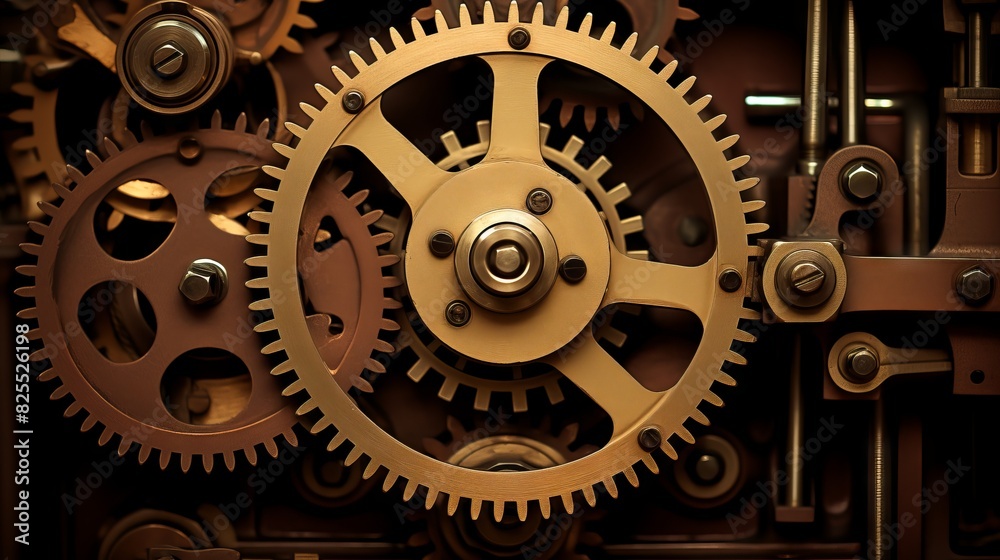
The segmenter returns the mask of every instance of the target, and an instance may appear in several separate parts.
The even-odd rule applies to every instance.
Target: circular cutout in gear
[[[426,34],[419,22],[414,25],[415,40],[408,43],[394,32],[394,50],[388,53],[376,47],[377,61],[361,67],[353,79],[336,67],[333,74],[343,86],[342,93],[361,91],[370,102],[358,115],[345,111],[340,95],[318,86],[328,103],[323,109],[309,108],[314,121],[310,128],[294,130],[300,140],[295,147],[277,146],[289,160],[287,167],[268,170],[282,182],[278,190],[263,195],[275,201],[272,211],[259,216],[270,228],[258,241],[269,248],[267,256],[253,262],[266,269],[259,283],[280,296],[261,301],[258,307],[273,309],[279,340],[269,351],[285,351],[288,361],[278,370],[295,374],[286,393],[306,393],[305,411],[319,410],[321,428],[334,424],[338,431],[329,448],[352,442],[348,463],[369,457],[365,475],[371,477],[383,466],[388,472],[387,489],[398,478],[406,479],[406,500],[423,486],[428,507],[445,495],[449,513],[457,510],[461,499],[469,499],[474,517],[489,501],[498,520],[509,503],[524,520],[533,501],[545,517],[551,513],[553,497],[572,512],[577,492],[590,504],[596,503],[596,485],[603,485],[611,496],[617,495],[617,475],[637,485],[636,463],[657,469],[651,446],[641,447],[638,435],[658,432],[658,448],[675,459],[672,437],[694,440],[684,424],[689,418],[707,424],[701,403],[723,404],[711,389],[714,382],[735,383],[722,369],[726,362],[744,364],[743,357],[729,350],[734,339],[753,340],[738,328],[739,319],[758,316],[744,308],[744,292],[723,292],[717,281],[722,271],[732,268],[745,272],[751,255],[747,235],[764,231],[764,225],[747,224],[739,192],[755,185],[757,180],[737,181],[732,173],[750,160],[746,156],[729,161],[724,152],[735,144],[735,136],[719,141],[712,134],[724,120],[720,117],[704,121],[700,115],[708,98],[690,104],[683,98],[692,81],[676,89],[667,83],[676,63],[658,73],[650,70],[656,52],[633,59],[634,38],[620,48],[590,35],[592,18],[585,18],[579,31],[567,30],[568,10],[562,10],[554,25],[546,25],[541,6],[524,25],[515,4],[511,4],[509,21],[497,22],[488,3],[482,24],[475,24],[463,7],[458,28],[439,25],[438,33]],[[692,268],[633,259],[615,247],[591,203],[580,221],[595,220],[603,237],[580,248],[593,254],[594,287],[576,286],[602,295],[589,304],[594,312],[615,303],[685,309],[698,317],[704,328],[703,339],[688,369],[672,389],[662,392],[647,391],[598,344],[589,330],[577,331],[562,347],[539,360],[554,367],[604,409],[615,426],[610,440],[596,452],[564,464],[522,472],[489,472],[449,464],[400,443],[361,412],[339,386],[312,340],[297,277],[295,250],[304,203],[331,147],[350,146],[365,155],[385,176],[410,207],[415,225],[441,212],[436,192],[448,183],[499,165],[543,174],[539,129],[538,76],[554,59],[584,67],[631,92],[675,133],[698,168],[714,213],[718,240],[717,252],[706,263]],[[478,55],[493,69],[495,88],[489,150],[482,161],[459,173],[441,170],[382,115],[380,95],[407,76],[443,62]],[[530,44],[522,50],[512,50],[507,37],[519,25],[531,34]],[[530,316],[535,307],[507,316],[512,331]],[[500,209],[523,210],[526,193],[520,192]],[[451,290],[452,277],[438,278],[439,290]],[[365,363],[342,363],[339,368],[360,371]],[[556,344],[562,334],[536,333]],[[407,161],[409,173],[397,173],[399,161]],[[450,303],[447,297],[438,297],[441,310]],[[377,337],[371,336],[367,348],[375,348]],[[476,306],[471,322],[482,313]],[[557,191],[553,211],[560,203]]]

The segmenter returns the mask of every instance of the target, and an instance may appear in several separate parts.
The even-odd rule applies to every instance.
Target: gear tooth
[[[275,331],[277,330],[277,321],[271,320],[263,321],[255,326],[253,330],[258,333],[263,333]]]
[[[40,222],[32,220],[34,221],[28,221],[27,224],[30,230],[39,235],[44,237],[48,231],[48,226]]]
[[[386,373],[385,365],[378,361],[372,358],[366,358],[364,362],[366,369],[375,373],[383,374]]]
[[[421,381],[426,374],[430,371],[431,367],[429,363],[422,359],[418,359],[409,369],[407,372],[407,376],[416,382]]]
[[[250,243],[256,245],[263,246],[267,246],[269,241],[269,235],[265,234],[251,234],[246,236],[246,240]]]
[[[555,28],[564,30],[568,29],[568,25],[570,12],[568,4],[559,10],[555,24]]]
[[[274,439],[268,438],[264,442],[265,449],[272,458],[278,458],[279,449],[277,443]]]
[[[744,214],[748,214],[765,208],[766,202],[762,200],[755,200],[753,201],[744,202],[742,206]]]
[[[247,215],[253,220],[262,223],[267,224],[271,224],[272,213],[263,211],[252,211]],[[266,242],[261,244],[266,245]]]
[[[399,331],[401,327],[396,321],[387,318],[383,318],[380,323],[380,329],[386,331],[394,332],[395,331]],[[393,346],[392,352],[394,353],[399,350]]]
[[[713,132],[719,128],[727,119],[727,117],[724,113],[720,115],[718,115],[707,121],[705,123],[709,130]]]
[[[588,170],[595,179],[599,179],[605,175],[613,167],[610,161],[606,156],[602,156],[596,160]]]
[[[67,198],[71,195],[71,191],[64,185],[60,183],[53,183],[52,187],[58,197],[65,200]]]
[[[480,411],[488,411],[492,393],[489,389],[480,387],[482,388],[477,389],[474,402],[474,409]]]
[[[281,42],[281,47],[287,51],[294,54],[304,54],[304,49],[300,42],[294,38],[290,36],[285,36]]]
[[[621,229],[624,235],[634,234],[644,231],[644,225],[642,216],[634,216],[621,221]]]
[[[649,68],[658,57],[661,48],[657,45],[653,45],[640,60],[641,64]]]
[[[588,485],[582,488],[582,489],[586,502],[592,507],[596,506],[597,498],[594,486]]]
[[[429,510],[433,507],[437,500],[438,495],[440,493],[438,489],[431,487],[429,487],[427,492],[425,496],[425,509]]]
[[[367,226],[371,226],[376,224],[381,218],[384,212],[380,210],[376,210],[368,213],[362,216],[362,222]]]
[[[539,498],[537,501],[543,519],[549,519],[551,514],[551,499],[547,497],[543,498]]]
[[[58,375],[54,368],[49,368],[40,374],[38,378],[40,381],[45,382],[55,379]]]
[[[751,224],[747,224],[746,230],[747,236],[757,235],[765,233],[769,229],[769,225],[765,223],[753,223]]]
[[[150,124],[147,121],[143,120],[140,123],[140,132],[139,136],[141,139],[148,140],[153,138],[155,134]],[[220,118],[220,124],[219,128],[221,128],[221,115]]]
[[[737,187],[739,192],[743,192],[752,188],[756,186],[760,183],[760,179],[755,177],[751,177],[737,181]]]
[[[67,165],[66,170],[67,176],[75,183],[79,183],[85,180],[85,175],[76,167],[71,165]]]
[[[64,413],[64,417],[68,418],[76,415],[82,410],[82,406],[79,402],[73,401],[68,406]]]
[[[296,411],[296,415],[302,416],[318,408],[318,403],[313,399],[307,399]]]
[[[285,123],[285,128],[293,135],[301,140],[306,134],[306,129],[297,124],[290,121]]]
[[[576,136],[572,136],[567,142],[562,151],[565,156],[571,159],[576,159],[584,145],[584,141]]]
[[[551,132],[551,126],[546,123],[542,123],[539,125],[540,131],[540,145],[544,147],[548,144],[548,140]]]
[[[649,454],[644,454],[641,459],[644,465],[654,474],[659,474],[659,467],[656,462],[654,458]],[[664,442],[665,443],[661,443],[661,449],[665,446],[672,448]],[[676,453],[673,457],[676,458]]]
[[[744,366],[748,364],[746,357],[734,351],[731,350],[726,352],[725,357],[726,361],[739,365]]]
[[[374,242],[376,246],[381,246],[389,244],[394,238],[394,233],[389,232],[382,233],[376,234],[372,236]]]
[[[345,466],[349,466],[353,465],[356,461],[364,455],[364,454],[360,447],[355,445],[348,454],[344,462]]]
[[[97,418],[93,414],[89,414],[83,421],[81,427],[81,432],[87,432],[91,430],[97,423]]]
[[[284,179],[285,173],[285,169],[269,165],[264,165],[261,169],[263,172],[271,177],[280,181]],[[268,191],[268,189],[257,189],[257,191]],[[264,196],[263,196],[261,197],[269,200],[273,200]],[[269,191],[275,193],[276,196],[276,191]]]
[[[407,480],[403,493],[403,498],[404,502],[408,502],[412,499],[415,494],[417,490],[419,485],[413,480]]]
[[[753,335],[740,329],[737,329],[735,339],[745,343],[755,343],[758,339]]]
[[[268,311],[273,309],[273,303],[270,298],[266,298],[261,300],[250,303],[249,309],[253,311]]]
[[[623,473],[630,485],[636,488],[639,486],[639,481],[638,476],[633,467],[629,466],[624,469]]]
[[[379,469],[381,465],[372,458],[364,470],[362,476],[363,480],[367,480],[373,477]]]
[[[507,21],[511,23],[520,23],[520,8],[516,0],[511,0],[508,12],[508,16]]]
[[[206,473],[211,473],[214,466],[214,455],[206,453],[207,454],[202,455],[202,462],[203,468]]]
[[[716,374],[716,379],[720,382],[727,386],[736,386],[737,384],[736,380],[728,374],[720,371],[720,372]]]
[[[144,444],[140,446],[138,456],[138,460],[139,464],[145,464],[149,457],[153,449],[151,445]]]
[[[544,7],[543,2],[539,2],[535,4],[534,11],[532,17],[531,23],[535,25],[544,25],[545,11]]]
[[[104,136],[102,143],[106,152],[109,156],[114,156],[121,152],[117,144],[110,138]]]
[[[565,398],[556,378],[545,383],[544,388],[550,403],[555,404],[562,402]]]
[[[612,204],[617,205],[621,204],[630,198],[632,193],[626,183],[622,183],[607,192],[607,195]]]
[[[438,395],[442,399],[446,401],[452,401],[459,386],[458,382],[450,378],[445,378]]]
[[[301,13],[299,13],[294,16],[293,20],[293,25],[303,29],[311,30],[317,28],[317,23],[310,17]]]
[[[676,433],[682,440],[689,444],[693,444],[695,441],[693,434],[686,428],[682,425],[677,428]]]
[[[617,348],[622,348],[627,341],[627,335],[622,331],[612,327],[608,324],[607,324],[598,331],[599,338],[608,342]]]
[[[673,60],[666,64],[663,69],[659,71],[658,75],[661,80],[666,81],[670,79],[678,68],[679,64],[677,60]]]
[[[567,514],[572,515],[575,510],[575,504],[573,500],[572,493],[568,492],[569,493],[563,493],[560,497],[562,501],[565,510]]]
[[[218,130],[222,129],[222,119],[221,110],[217,109],[213,111],[211,118],[210,128]],[[144,138],[149,139],[153,136],[151,135],[146,135],[144,132]]]
[[[352,50],[347,53],[352,63],[359,72],[361,72],[368,68],[368,64],[361,55],[356,52]]]
[[[703,400],[716,407],[720,408],[724,406],[722,399],[713,392],[709,391],[706,395]]]
[[[129,130],[125,130],[123,134],[123,148],[128,148],[133,147],[138,144],[138,139],[134,133]]]
[[[235,453],[231,451],[223,451],[222,454],[224,463],[228,471],[234,471],[236,463]],[[162,466],[162,453],[161,455],[161,468]]]
[[[338,432],[332,439],[327,446],[327,451],[332,452],[344,444],[347,440],[346,436],[342,433]]]
[[[700,98],[691,104],[691,108],[693,109],[695,113],[701,113],[710,103],[713,98],[712,95],[708,94]]]
[[[248,128],[247,117],[245,112],[241,112],[238,116],[234,124],[233,130],[236,132],[243,133],[247,132]]]
[[[257,463],[257,453],[255,448],[252,444],[243,449],[243,453],[244,453],[249,463],[250,464],[255,466]]]
[[[90,150],[85,150],[85,157],[88,162],[92,168],[96,168],[103,163],[101,159],[97,154]]]
[[[626,40],[621,47],[621,51],[627,55],[631,57],[635,50],[636,45],[638,41],[638,32],[633,32]]]
[[[729,161],[730,168],[732,171],[736,171],[749,163],[751,159],[749,155],[742,155],[737,157],[730,160]]]
[[[395,27],[390,27],[389,31],[390,35],[394,48],[398,49],[406,45],[406,43],[403,37]]]
[[[343,69],[336,65],[331,67],[331,71],[336,80],[343,86],[346,87],[351,81],[350,77]]]
[[[392,267],[400,262],[400,258],[399,255],[393,254],[387,254],[385,255],[380,255],[378,258],[378,264],[383,268],[388,268]]]
[[[161,449],[159,456],[159,466],[161,470],[165,470],[169,465],[172,453],[170,451]]]
[[[29,356],[29,361],[36,363],[44,361],[48,359],[47,355],[46,348],[42,348],[35,351]]]
[[[332,421],[326,416],[324,416],[318,420],[309,428],[309,432],[314,435],[319,433],[333,425]]]
[[[426,33],[421,22],[415,17],[411,19],[411,28],[415,38],[417,40],[421,39],[426,37]]]
[[[690,76],[681,83],[674,89],[682,96],[686,96],[690,91],[694,85],[697,80],[695,76]]]
[[[741,311],[741,318],[750,321],[759,321],[763,318],[761,312],[753,309],[743,308]]]
[[[322,98],[328,103],[332,103],[336,101],[336,94],[332,91],[323,85],[319,83],[315,83],[314,86],[315,89]],[[340,69],[335,66],[331,69],[335,76]]]
[[[487,120],[482,120],[477,122],[477,132],[478,138],[480,143],[489,143],[491,136],[491,122]]]
[[[471,498],[470,516],[473,521],[478,520],[481,513],[482,504],[482,500],[477,498]]]
[[[182,472],[186,473],[190,471],[191,465],[193,460],[193,456],[189,453],[180,453],[180,464]]]
[[[247,265],[251,267],[265,268],[269,265],[269,260],[267,256],[263,255],[259,255],[248,258],[244,261]]]
[[[51,217],[54,217],[58,211],[57,207],[51,203],[47,201],[39,201],[38,204],[38,208],[45,214]]]
[[[451,494],[448,496],[447,513],[450,516],[454,516],[458,508],[461,499],[459,495],[455,494]]]
[[[286,350],[283,340],[277,340],[267,345],[262,349],[262,353],[267,354],[272,354]]]
[[[398,474],[394,472],[388,471],[383,482],[382,488],[383,492],[389,492],[395,484],[398,479]]]
[[[494,519],[498,524],[502,521],[504,514],[506,503],[502,500],[493,500],[493,513]],[[542,4],[538,4],[539,6]]]
[[[434,17],[435,28],[438,33],[449,30],[449,27],[445,18],[441,10],[435,10]]]
[[[392,310],[401,309],[402,305],[401,303],[392,298],[383,298],[383,308],[385,309]]]
[[[720,150],[724,152],[732,148],[736,145],[740,138],[739,134],[735,134],[727,137],[717,142],[717,145]]]
[[[53,391],[49,398],[51,400],[59,400],[70,394],[67,385],[61,385]],[[90,419],[89,415],[88,418],[84,420],[84,424]],[[86,431],[85,429],[80,431]]]
[[[271,374],[276,376],[285,374],[293,370],[293,363],[289,360],[288,360],[276,366],[271,370]]]
[[[257,196],[265,200],[273,202],[277,199],[277,191],[275,190],[263,188],[257,188],[253,190]],[[280,172],[284,172],[279,168],[273,168]]]
[[[472,25],[471,16],[468,7],[465,3],[459,4],[459,27],[467,27]]]
[[[618,496],[618,488],[612,476],[608,476],[610,477],[605,478],[602,482],[607,492],[612,498],[616,499]]]
[[[375,341],[374,348],[376,351],[389,354],[395,353],[395,349],[392,344],[379,339]]]
[[[604,43],[611,45],[613,42],[616,30],[616,22],[612,21],[608,25],[603,32],[599,40]]]
[[[295,447],[299,446],[298,438],[295,432],[293,427],[290,427],[284,431],[282,435],[290,446]]]
[[[663,440],[660,447],[663,452],[671,459],[676,461],[678,458],[678,454],[674,447],[666,440]],[[653,472],[657,474],[658,470],[655,470]],[[653,460],[651,456],[650,455],[650,460]]]
[[[282,156],[287,159],[291,159],[296,151],[292,147],[282,143],[278,142],[272,143],[272,147],[276,152]],[[300,105],[307,105],[309,104],[303,103]],[[286,128],[287,128],[289,123],[286,123]]]
[[[522,413],[528,410],[527,392],[521,389],[513,388],[511,394],[513,405],[513,409],[515,413]]]
[[[462,146],[455,131],[449,131],[439,137],[449,154],[454,154],[462,150]]]
[[[33,307],[20,310],[15,314],[17,318],[24,320],[37,319],[37,309]]]

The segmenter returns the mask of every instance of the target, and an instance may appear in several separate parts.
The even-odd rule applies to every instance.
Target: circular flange
[[[510,161],[482,165],[455,176],[435,191],[414,219],[406,252],[406,280],[416,309],[435,336],[455,351],[474,359],[497,364],[527,363],[558,351],[583,331],[599,308],[607,288],[610,274],[610,245],[604,224],[587,196],[563,176],[548,168],[532,164]],[[491,295],[479,285],[467,261],[456,264],[433,255],[425,240],[439,230],[463,231],[455,259],[471,254],[469,245],[490,225],[515,221],[521,225],[529,224],[545,253],[541,276],[534,288],[522,296],[535,303],[513,314],[492,303],[506,298]],[[588,263],[588,274],[584,280],[576,284],[549,281],[556,276],[560,258],[577,254]],[[466,294],[482,309],[474,310],[474,319],[459,330],[448,324],[444,311],[449,302],[464,298]],[[528,193],[537,188],[546,188],[556,202],[547,214],[537,217],[529,215],[525,204]]]

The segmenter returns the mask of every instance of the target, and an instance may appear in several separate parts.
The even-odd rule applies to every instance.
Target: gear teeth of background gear
[[[82,414],[80,432],[88,432],[101,425],[98,444],[103,447],[118,438],[117,454],[121,457],[138,445],[138,462],[143,465],[149,460],[154,450],[160,451],[158,463],[161,469],[167,469],[175,454],[183,473],[189,471],[196,457],[200,457],[202,466],[206,473],[213,471],[215,455],[221,454],[226,467],[230,472],[235,469],[238,453],[243,454],[251,465],[256,465],[258,455],[255,446],[232,450],[227,449],[211,454],[196,454],[155,448],[152,444],[103,424],[97,414],[87,409],[66,384],[62,374],[53,364],[49,364],[38,376],[38,381],[45,382],[60,380],[61,384],[53,390],[49,400],[69,399],[63,417],[70,418]],[[27,222],[29,229],[43,239],[39,243],[25,242],[20,245],[23,252],[37,260],[46,239],[51,236],[49,225],[58,212],[62,202],[74,196],[75,187],[86,179],[86,175],[74,166],[66,165],[66,180],[51,184],[55,199],[37,203],[44,217]],[[101,144],[109,155],[104,159],[89,150],[85,156],[95,169],[125,151],[137,147],[141,140],[129,131],[121,147],[106,136]],[[32,353],[28,359],[37,367],[47,363],[53,354],[65,349],[53,347],[39,326],[26,333],[30,341],[43,343],[42,348]],[[36,278],[38,271],[37,263],[17,266],[15,271],[28,278],[32,284],[15,290],[16,295],[36,302],[39,296]],[[298,439],[292,425],[281,432],[260,442],[272,458],[278,458],[280,437],[290,446],[298,446]],[[32,306],[19,311],[16,316],[25,320],[37,320],[37,307]],[[241,114],[232,132],[246,133],[246,116]],[[254,134],[261,139],[267,138],[268,124],[265,120]],[[221,129],[221,115],[217,110],[213,116],[213,128]]]
[[[574,496],[582,495],[587,503],[594,503],[598,487],[616,486],[612,479],[620,473],[635,487],[640,482],[633,466],[642,461],[653,473],[658,471],[655,460],[646,452],[629,464],[622,466],[623,462],[633,460],[632,452],[610,461],[602,461],[603,465],[614,464],[618,474],[585,474],[589,481],[577,481],[550,495],[537,495],[551,491],[529,488],[515,497],[497,499],[492,493],[494,489],[466,483],[461,489],[452,487],[460,483],[449,479],[430,480],[422,471],[407,472],[413,465],[397,459],[373,442],[365,439],[349,439],[349,435],[340,430],[331,440],[328,449],[334,450],[349,442],[353,445],[348,455],[348,464],[369,457],[365,473],[373,474],[383,467],[387,468],[386,490],[400,480],[405,481],[404,499],[412,498],[420,486],[426,489],[426,507],[431,508],[439,496],[447,496],[447,512],[454,515],[461,500],[471,500],[472,517],[477,518],[484,502],[494,503],[494,511],[502,511],[509,503],[523,518],[530,503],[535,502],[547,519],[551,514],[552,499],[560,499],[568,514],[576,510]],[[591,36],[593,17],[588,13],[577,32],[568,31],[569,10],[565,8],[557,16],[554,28],[595,40],[621,52],[626,57],[634,59],[631,53],[637,41],[633,35],[619,50],[612,44],[613,30],[607,31],[598,40]],[[700,423],[707,423],[707,417],[698,409],[706,402],[718,408],[723,402],[710,388],[692,395],[688,417]],[[702,371],[700,377],[709,379],[708,388],[715,381],[728,382],[732,378],[720,370],[726,362],[736,364],[744,363],[743,357],[727,350],[720,358],[719,369]],[[323,117],[326,111],[341,111],[340,96],[322,85],[317,85],[317,90],[329,104],[325,109],[311,111]],[[397,32],[390,32],[397,50],[421,41],[428,35],[415,17],[412,22],[415,39],[407,44]],[[694,83],[689,79],[675,89],[666,81],[677,67],[675,61],[658,73],[663,86],[684,94]],[[676,434],[687,438],[683,425],[665,431],[661,448],[670,458],[678,455],[668,440]],[[538,33],[544,25],[544,8],[539,4],[526,26]],[[309,399],[308,408],[320,407],[325,416],[320,425],[324,428],[333,425],[330,405]],[[350,86],[354,81],[342,70],[334,66],[332,70],[335,79],[343,86]],[[648,70],[657,57],[658,49],[652,49],[639,59],[640,64]],[[439,11],[434,17],[438,35],[448,32],[449,26]],[[711,133],[723,123],[726,117],[718,116],[704,122],[705,129]],[[739,319],[759,320],[759,313],[741,306],[739,310]],[[472,26],[467,6],[460,7],[460,28]],[[496,24],[491,4],[486,2],[483,26]],[[729,161],[729,171],[734,172],[747,163],[750,158],[740,157]],[[745,226],[746,234],[758,233],[767,229],[765,224],[749,224]],[[518,4],[512,1],[509,16],[510,21],[520,21]],[[284,180],[288,175],[283,169],[272,169],[268,172],[276,178]],[[580,461],[615,452],[605,448]],[[395,54],[381,55],[382,49],[376,49],[376,63]],[[692,111],[699,112],[707,101],[699,101],[692,105]],[[358,76],[366,73],[369,64],[361,63]],[[310,132],[300,127],[295,135],[301,138]],[[741,249],[748,259],[752,253],[745,243]],[[265,300],[256,307],[272,308],[272,302]],[[281,370],[294,371],[294,364],[286,363]],[[308,393],[307,382],[297,386]],[[273,200],[280,195],[280,190],[269,195]],[[287,150],[294,158],[298,152]],[[267,265],[266,259],[255,265]],[[612,440],[607,447],[616,444],[617,440]],[[422,477],[426,480],[420,481],[412,477]],[[709,184],[707,188],[721,188]]]

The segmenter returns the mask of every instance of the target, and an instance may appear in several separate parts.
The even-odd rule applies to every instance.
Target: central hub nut
[[[523,226],[511,223],[505,223],[490,227],[481,233],[473,244],[470,257],[473,275],[480,286],[491,294],[502,297],[515,297],[524,293],[532,288],[540,276],[545,257],[540,243],[533,233]]]

